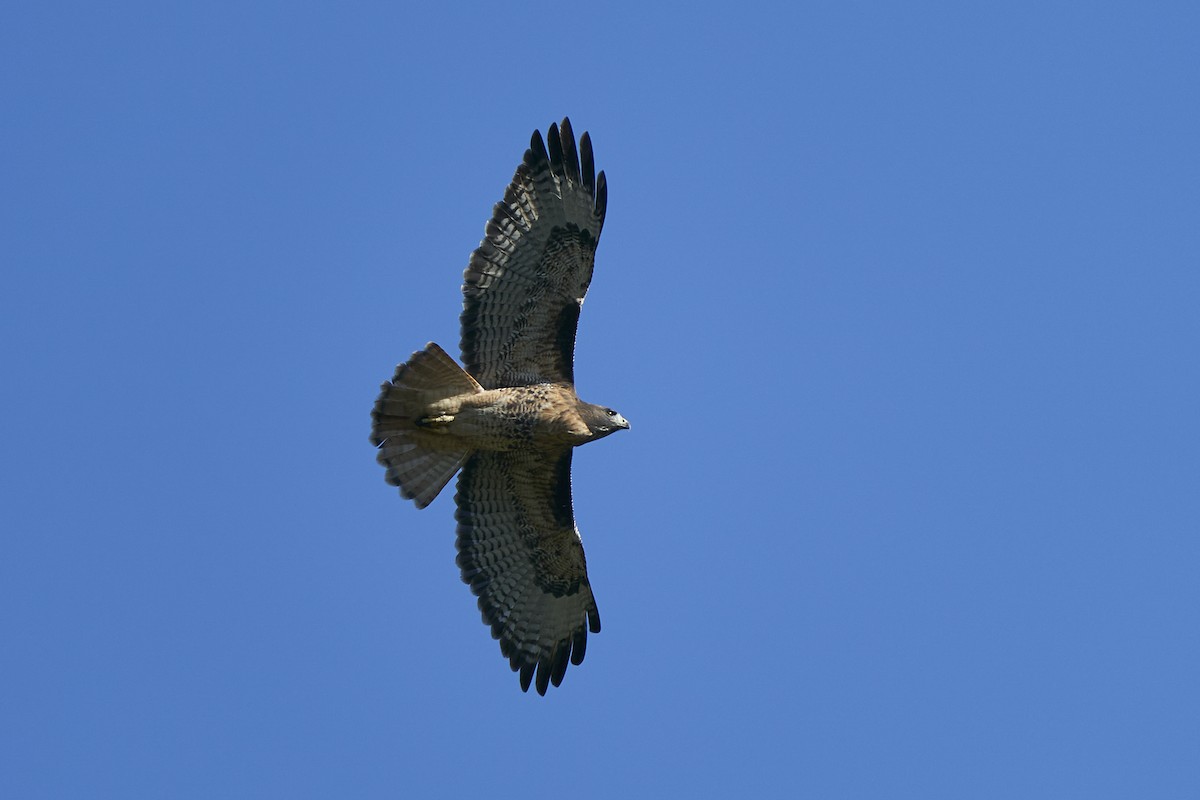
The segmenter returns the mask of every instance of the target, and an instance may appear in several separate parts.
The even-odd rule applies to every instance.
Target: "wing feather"
[[[584,189],[589,194],[594,198],[595,196],[595,175],[593,154],[591,142],[589,134],[585,131],[580,140],[580,154],[582,159],[581,168],[581,177]]]
[[[578,146],[568,118],[560,125],[550,125],[547,144],[535,130],[528,150],[485,229],[485,237],[472,255],[464,275],[461,349],[465,367],[486,389],[546,382],[573,382],[573,355],[579,310],[591,281],[595,251],[603,224],[606,205],[606,183],[603,171],[594,178],[594,159],[590,138],[585,132]]]
[[[479,452],[465,463],[457,484],[458,562],[463,579],[477,596],[484,623],[490,626],[513,670],[519,672],[523,690],[532,685],[543,695],[550,684],[559,686],[569,663],[582,664],[588,632],[599,633],[600,621],[588,578],[583,547],[574,521],[570,490],[571,449],[546,452]]]

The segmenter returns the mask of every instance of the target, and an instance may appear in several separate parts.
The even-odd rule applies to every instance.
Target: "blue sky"
[[[1200,12],[1193,3],[839,3],[718,6],[457,4],[8,4],[0,14],[0,217],[4,526],[0,579],[0,795],[7,797],[512,797],[568,791],[573,797],[1075,798],[1200,797],[1200,588],[1200,146]],[[574,498],[605,630],[589,642],[587,661],[545,698],[521,693],[457,574],[450,493],[420,513],[385,484],[366,435],[378,383],[428,339],[457,352],[460,274],[533,131],[568,114],[610,179],[608,216],[576,353],[580,394],[621,411],[634,427],[576,453]]]

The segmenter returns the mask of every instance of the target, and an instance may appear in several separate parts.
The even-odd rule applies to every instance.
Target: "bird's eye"
[[[609,416],[616,416],[616,411],[610,408],[605,410]]]

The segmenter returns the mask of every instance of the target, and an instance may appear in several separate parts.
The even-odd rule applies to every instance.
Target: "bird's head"
[[[588,404],[583,415],[586,422],[595,439],[606,436],[618,430],[631,428],[628,422],[621,414],[610,408],[593,404]]]

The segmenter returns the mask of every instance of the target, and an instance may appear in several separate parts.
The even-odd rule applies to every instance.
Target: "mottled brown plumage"
[[[570,469],[573,448],[630,426],[614,410],[581,401],[574,392],[573,350],[579,311],[591,280],[595,250],[604,220],[607,192],[604,173],[595,174],[590,137],[584,132],[578,150],[568,119],[560,127],[551,124],[545,144],[537,131],[464,274],[461,350],[466,371],[433,342],[398,367],[392,381],[383,385],[373,413],[372,439],[390,482],[423,509],[461,468],[457,487],[458,559],[462,577],[479,599],[479,608],[526,691],[533,682],[540,694],[562,681],[568,663],[582,663],[588,632],[599,632],[600,624],[571,502]]]

